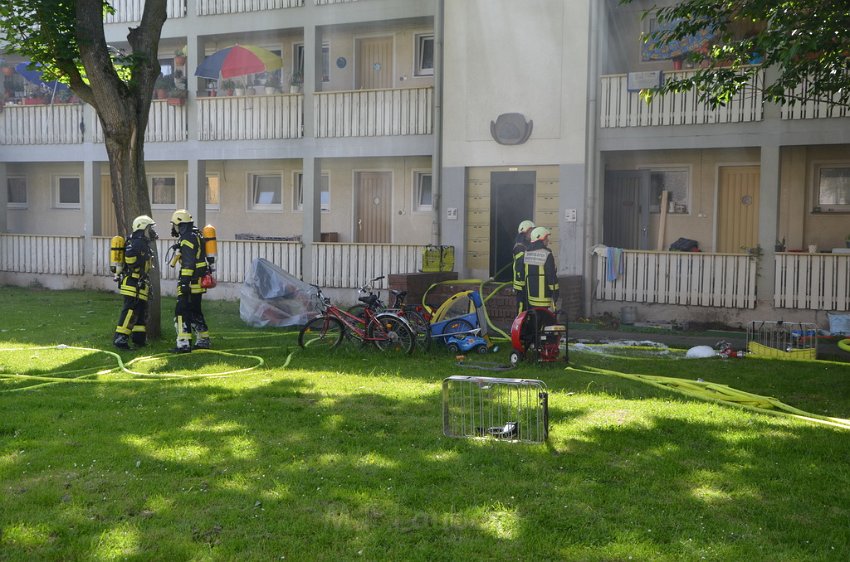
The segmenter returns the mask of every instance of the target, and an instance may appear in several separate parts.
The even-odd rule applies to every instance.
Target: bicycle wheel
[[[385,351],[391,351],[408,354],[411,354],[416,344],[416,337],[411,329],[405,321],[394,314],[388,313],[383,313],[374,317],[367,327],[367,335],[380,350]]]
[[[473,325],[465,319],[460,318],[449,322],[445,326],[442,333],[447,335],[443,338],[443,342],[447,342],[449,337],[453,336],[462,337],[470,334],[474,329]]]
[[[430,323],[418,312],[414,310],[404,311],[404,317],[414,332],[416,340],[416,348],[421,351],[425,352],[429,351],[431,340]]]
[[[345,329],[342,323],[336,318],[325,316],[319,316],[312,319],[300,330],[298,340],[299,346],[306,349],[329,349],[336,348],[342,341]]]

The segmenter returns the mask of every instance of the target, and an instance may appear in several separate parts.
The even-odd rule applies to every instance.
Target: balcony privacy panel
[[[392,274],[417,272],[421,255],[426,245],[374,244],[353,244],[319,243],[313,245],[312,256],[314,271],[314,282],[324,287],[359,288],[375,277],[385,276],[373,286],[377,289],[388,289],[388,276]]]
[[[696,90],[654,96],[652,103],[648,104],[641,99],[639,91],[627,91],[628,74],[601,76],[599,97],[600,115],[600,124],[601,128],[732,123],[759,121],[763,118],[761,87],[763,83],[763,74],[758,74],[753,82],[736,95],[726,106],[719,106],[712,109],[707,104],[700,102]],[[665,78],[685,78],[696,71],[676,71],[665,73]]]

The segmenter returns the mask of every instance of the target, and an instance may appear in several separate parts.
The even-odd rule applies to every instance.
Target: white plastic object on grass
[[[705,345],[698,345],[700,346],[695,346],[689,349],[686,354],[686,358],[709,358],[717,356],[716,351],[712,347]]]

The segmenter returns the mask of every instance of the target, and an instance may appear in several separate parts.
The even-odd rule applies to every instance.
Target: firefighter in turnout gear
[[[523,259],[525,251],[530,243],[530,232],[535,228],[535,224],[530,220],[523,220],[518,227],[518,232],[512,252],[513,258],[513,287],[516,296],[517,314],[518,315],[528,308],[525,290],[525,271]]]
[[[549,228],[537,227],[531,231],[531,242],[525,252],[523,259],[524,265],[526,294],[529,308],[542,307],[554,310],[559,297],[559,287],[556,268],[553,254],[548,247],[550,234]]]
[[[194,347],[200,349],[210,349],[208,328],[202,310],[202,297],[206,290],[200,283],[200,279],[208,270],[206,252],[201,234],[194,226],[193,219],[187,210],[181,209],[174,212],[171,219],[172,235],[179,239],[172,249],[176,252],[171,262],[172,267],[179,265],[177,293],[177,304],[175,310],[175,326],[177,335],[175,352],[181,353],[190,352],[192,347],[191,338],[193,331],[196,337]]]
[[[113,259],[116,270],[116,279],[119,283],[119,291],[123,298],[123,305],[115,332],[113,342],[118,349],[130,349],[128,342],[132,341],[135,346],[140,347],[146,345],[146,328],[148,301],[150,285],[148,275],[153,263],[154,254],[151,243],[157,238],[154,219],[144,214],[135,218],[132,225],[133,231],[123,247],[123,259],[119,260],[121,247],[116,247],[116,242],[120,244],[121,236],[115,238],[112,250],[119,256]]]

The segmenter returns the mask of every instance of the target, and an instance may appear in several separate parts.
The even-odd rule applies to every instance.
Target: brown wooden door
[[[357,70],[355,78],[355,89],[381,89],[392,88],[393,84],[392,76],[393,68],[393,41],[391,36],[359,39],[357,43]]]
[[[724,166],[719,168],[717,223],[717,252],[741,253],[747,248],[755,248],[758,244],[758,230],[760,170],[758,166]]]
[[[391,207],[392,177],[390,172],[359,172],[357,176],[355,229],[354,238],[357,243],[391,243]]]
[[[605,177],[603,223],[603,243],[607,246],[630,249],[650,249],[648,237],[649,209],[649,171],[607,171]]]

